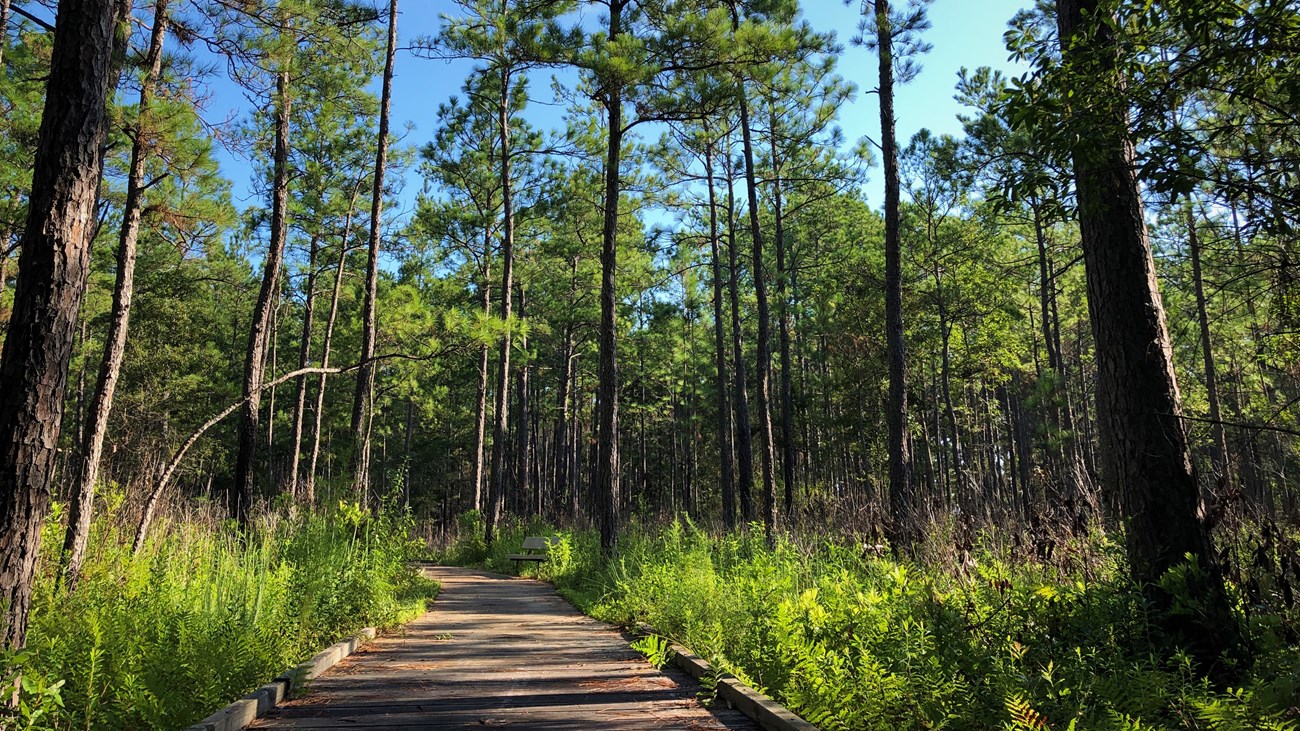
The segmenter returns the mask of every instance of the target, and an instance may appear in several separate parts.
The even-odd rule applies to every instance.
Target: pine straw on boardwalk
[[[705,709],[695,697],[700,688],[685,675],[655,670],[613,629],[579,613],[544,583],[463,569],[435,567],[428,572],[444,586],[431,612],[409,625],[401,635],[380,638],[312,683],[306,695],[275,710],[252,727],[258,729],[441,729],[498,727],[544,731],[575,729],[716,731],[758,728],[739,712]]]

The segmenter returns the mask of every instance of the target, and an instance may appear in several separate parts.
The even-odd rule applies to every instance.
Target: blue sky
[[[921,60],[925,69],[914,82],[897,90],[898,135],[902,144],[923,126],[937,132],[961,133],[956,115],[963,110],[952,97],[959,68],[985,65],[1015,73],[1023,70],[1008,62],[1002,39],[1008,19],[1029,0],[936,0],[929,10],[933,28],[924,36],[935,48]],[[840,62],[839,73],[860,87],[856,99],[842,110],[840,123],[850,144],[865,135],[879,139],[878,107],[874,95],[862,91],[874,88],[875,56],[849,43],[859,21],[858,4],[847,8],[841,0],[802,0],[804,16],[818,31],[834,31],[846,51]],[[393,100],[394,130],[404,130],[407,124],[414,125],[403,143],[418,146],[432,137],[437,105],[458,92],[470,65],[420,59],[406,53],[397,58]],[[448,0],[404,0],[399,21],[400,45],[405,46],[417,37],[436,33],[440,14],[453,9]],[[207,115],[213,121],[246,115],[248,101],[227,81],[213,82]],[[259,202],[251,198],[250,167],[241,159],[222,150],[222,168],[233,182],[236,205],[242,208]],[[542,129],[558,123],[562,109],[540,104],[529,110],[529,120]],[[421,185],[414,171],[407,171],[403,201],[408,212]],[[867,195],[874,206],[881,201],[878,171],[867,185]],[[535,82],[532,94],[541,101],[549,101],[549,87]]]

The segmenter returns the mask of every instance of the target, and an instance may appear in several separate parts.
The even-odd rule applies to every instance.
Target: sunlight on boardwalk
[[[383,637],[313,682],[307,695],[282,707],[254,726],[259,729],[353,728],[467,728],[502,727],[526,729],[688,729],[698,731],[757,728],[734,711],[709,712],[694,699],[698,688],[684,676],[656,671],[614,630],[579,613],[544,583],[461,569],[437,567],[428,570],[444,587],[432,611],[409,625],[404,636]]]

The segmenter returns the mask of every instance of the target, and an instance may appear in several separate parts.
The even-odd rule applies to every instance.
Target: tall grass
[[[1102,534],[1087,539],[1088,565],[1066,570],[990,548],[944,563],[899,563],[866,546],[828,540],[805,545],[785,538],[769,549],[758,530],[717,537],[681,521],[660,529],[632,529],[622,536],[617,557],[601,558],[597,537],[591,532],[554,531],[541,524],[507,526],[490,551],[474,536],[451,548],[446,558],[473,561],[499,571],[511,570],[503,555],[516,549],[524,535],[560,535],[560,547],[540,571],[583,610],[603,620],[625,625],[643,621],[781,701],[824,729],[1012,729],[1018,731],[1180,729],[1295,729],[1300,710],[1300,650],[1295,645],[1296,611],[1281,604],[1248,608],[1255,659],[1240,666],[1234,688],[1212,688],[1184,654],[1167,652],[1170,638],[1160,638],[1155,615],[1126,577],[1121,550]],[[1191,600],[1181,610],[1196,611]]]
[[[191,724],[329,644],[368,625],[394,625],[420,611],[437,587],[405,566],[419,548],[408,539],[409,518],[398,515],[368,516],[355,507],[289,519],[269,514],[254,531],[242,534],[232,526],[180,522],[160,529],[138,557],[131,553],[131,539],[109,518],[95,524],[85,574],[72,593],[55,581],[60,532],[56,515],[46,527],[43,557],[35,590],[27,650],[5,659],[7,678],[22,673],[22,703],[7,722],[16,728],[61,729],[175,729]]]

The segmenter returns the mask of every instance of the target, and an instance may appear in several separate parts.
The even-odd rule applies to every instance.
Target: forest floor
[[[581,614],[543,582],[459,568],[431,567],[426,573],[443,587],[430,612],[406,626],[404,633],[380,638],[311,683],[307,694],[276,709],[252,728],[262,729],[343,728],[477,728],[499,726],[522,729],[690,729],[696,731],[757,728],[739,712],[705,709],[696,698],[700,687],[684,675],[654,670],[617,630]]]

